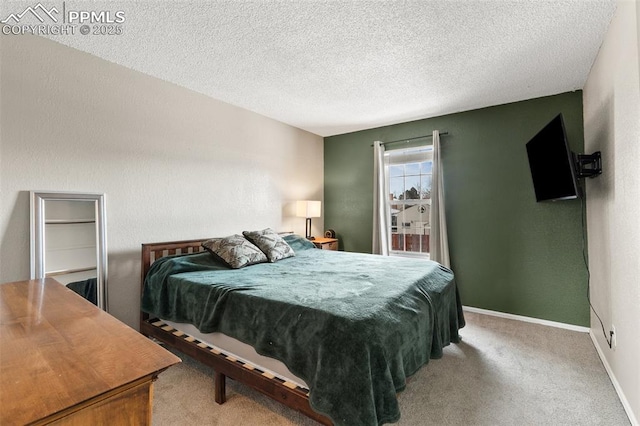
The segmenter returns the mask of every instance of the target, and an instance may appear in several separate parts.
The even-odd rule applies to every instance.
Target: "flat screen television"
[[[537,201],[576,199],[580,196],[573,155],[568,146],[562,114],[559,114],[552,120],[529,141],[526,146],[534,189]]]

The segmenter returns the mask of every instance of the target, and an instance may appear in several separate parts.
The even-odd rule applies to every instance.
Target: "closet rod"
[[[382,145],[390,144],[392,143],[403,142],[407,143],[414,140],[422,139],[432,137],[434,135],[430,134],[428,135],[421,136],[410,138],[402,139],[385,142],[382,143]],[[440,133],[440,136],[443,136],[448,135],[448,132],[444,132]],[[371,146],[374,147],[373,143]]]

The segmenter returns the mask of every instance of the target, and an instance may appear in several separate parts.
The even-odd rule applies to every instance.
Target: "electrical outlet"
[[[616,330],[614,325],[612,325],[611,328],[611,346],[612,348],[616,348],[617,344],[617,337]]]

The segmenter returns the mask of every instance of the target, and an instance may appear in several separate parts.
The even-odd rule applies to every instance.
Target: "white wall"
[[[3,36],[1,41],[0,128],[0,282],[29,279],[29,190],[106,192],[110,306],[112,314],[137,328],[139,303],[140,243],[221,236],[268,227],[304,233],[305,219],[293,217],[292,202],[298,199],[323,199],[323,139],[318,136],[131,70],[42,38],[30,36]],[[323,233],[323,219],[313,219],[315,236]]]
[[[600,149],[603,159],[603,175],[594,179],[587,179],[587,202],[589,261],[591,276],[591,296],[593,305],[604,321],[607,332],[613,324],[616,329],[617,347],[609,350],[597,319],[593,314],[591,320],[591,332],[604,358],[630,417],[636,421],[640,418],[640,171],[640,88],[637,10],[640,5],[633,0],[619,1],[618,8],[583,91],[585,138],[585,149],[587,154]]]

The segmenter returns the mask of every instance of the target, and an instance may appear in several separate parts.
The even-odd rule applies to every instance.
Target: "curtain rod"
[[[410,141],[427,138],[434,137],[432,136],[434,135],[430,134],[429,135],[425,135],[411,138],[395,140],[386,142],[383,142],[382,145],[390,144],[393,143],[402,142],[409,143]],[[441,136],[448,135],[448,132],[442,132],[438,134]],[[374,147],[373,143],[371,146]]]

